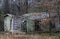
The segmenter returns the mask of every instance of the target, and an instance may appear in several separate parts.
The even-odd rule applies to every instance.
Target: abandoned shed
[[[38,20],[39,18],[39,20],[44,18],[47,17],[49,17],[49,14],[44,14],[46,15],[39,13],[32,13],[28,14],[25,14],[21,16],[16,16],[9,14],[5,15],[4,18],[4,30],[8,32],[18,32],[23,31],[28,32],[32,31],[30,32],[35,31],[35,25],[34,27],[35,23],[34,25],[34,20]],[[44,16],[45,16],[46,17],[44,17]]]
[[[8,14],[4,16],[4,30],[7,32],[19,32],[21,28],[20,27],[22,26],[20,25],[21,23],[20,17],[17,17],[13,15],[9,14]]]
[[[26,18],[26,21],[27,21],[26,26],[27,26],[27,32],[34,32],[34,31],[40,31],[42,27],[42,30],[44,30],[44,31],[48,31],[49,29],[47,29],[48,28],[48,26],[45,26],[45,27],[42,26],[39,24],[39,22],[42,22],[44,18],[44,20],[47,20],[47,18],[49,18],[49,14],[45,12],[42,12],[42,13],[30,13],[30,14],[24,14],[23,16]],[[44,27],[45,29],[43,29]],[[46,28],[45,27],[46,27]]]
[[[12,19],[13,15],[8,14],[4,16],[4,30],[6,31],[10,31],[11,29],[13,18]]]
[[[60,30],[60,26],[59,21],[57,18],[49,18],[49,14],[45,12],[40,12],[42,13],[32,13],[24,14],[21,16],[16,16],[9,14],[5,15],[4,18],[4,30],[7,32],[25,32],[23,33],[28,32],[44,32],[48,31],[49,33],[50,30],[53,31],[60,31],[59,28]],[[57,22],[56,23],[56,21],[57,21]]]

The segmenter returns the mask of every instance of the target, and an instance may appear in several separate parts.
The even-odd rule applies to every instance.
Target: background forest
[[[44,0],[42,0],[43,2],[41,2],[41,0],[33,0],[33,1],[32,0],[0,0],[0,32],[1,30],[3,31],[2,29],[4,25],[4,17],[6,14],[12,14],[18,16],[26,13],[32,13],[32,12],[48,12],[48,13],[52,13],[53,14],[53,11],[54,13],[57,13],[59,18],[60,17],[60,0],[55,0],[55,1],[54,0],[44,1]],[[60,19],[60,18],[59,19]]]

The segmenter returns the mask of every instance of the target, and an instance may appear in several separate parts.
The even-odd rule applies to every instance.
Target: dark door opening
[[[41,32],[41,27],[39,22],[42,22],[40,20],[36,20],[34,21],[35,25],[35,31],[37,32]]]

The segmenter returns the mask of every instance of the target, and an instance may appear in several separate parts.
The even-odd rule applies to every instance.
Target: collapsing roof
[[[48,18],[49,16],[49,14],[44,12],[42,13],[32,13],[24,14],[23,17],[27,17],[26,18],[34,20],[35,19],[39,19]]]
[[[6,14],[4,17],[9,16],[11,17],[15,15],[10,14]]]

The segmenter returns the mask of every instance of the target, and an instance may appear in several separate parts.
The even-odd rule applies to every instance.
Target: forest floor
[[[13,33],[14,34],[8,33],[6,34],[0,34],[0,39],[60,39],[60,34],[58,33],[53,33],[53,35],[48,33],[36,34],[32,34],[22,35],[18,33],[17,34]]]

